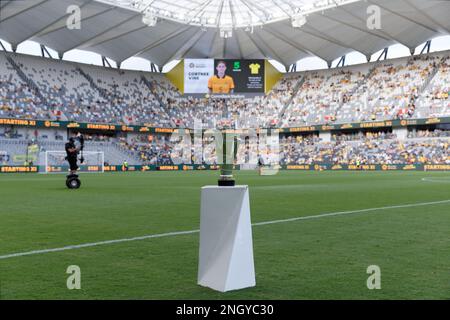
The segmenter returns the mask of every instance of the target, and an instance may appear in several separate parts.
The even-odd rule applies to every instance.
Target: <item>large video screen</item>
[[[184,72],[185,76],[184,83],[184,92],[188,94],[224,94],[247,93],[264,93],[265,87],[265,77],[264,60],[257,59],[253,60],[214,59],[185,59]]]

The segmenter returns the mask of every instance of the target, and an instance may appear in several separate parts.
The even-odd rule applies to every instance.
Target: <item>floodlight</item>
[[[225,38],[231,38],[232,36],[232,28],[221,28],[220,31],[220,37]]]
[[[305,25],[307,21],[305,16],[303,14],[299,14],[292,17],[292,27],[296,28],[300,28],[304,25]]]
[[[155,26],[157,22],[157,18],[153,13],[149,12],[145,13],[144,13],[142,18],[142,22],[147,25],[151,27]]]

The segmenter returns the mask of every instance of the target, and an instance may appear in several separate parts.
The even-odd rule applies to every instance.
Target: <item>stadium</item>
[[[448,252],[450,215],[450,0],[203,0],[170,2],[165,0],[0,0],[0,300],[130,300],[323,300],[450,299],[450,256]]]

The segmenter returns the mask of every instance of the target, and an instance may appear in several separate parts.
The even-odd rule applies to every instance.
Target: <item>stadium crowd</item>
[[[392,137],[388,137],[368,138],[364,137],[358,140],[340,140],[328,142],[322,142],[318,136],[309,135],[311,136],[293,136],[283,137],[280,142],[281,154],[280,153],[281,164],[312,164],[319,163],[344,164],[414,164],[418,163],[427,164],[450,164],[450,154],[448,150],[450,139],[442,138],[433,139],[427,138],[399,140]]]
[[[235,99],[183,96],[164,75],[99,67],[17,54],[0,53],[0,118],[14,118],[146,125],[157,127],[193,128],[201,124],[203,128],[239,128],[290,127],[307,125],[450,116],[450,52],[442,52],[334,69],[285,74],[267,95]],[[449,130],[410,130],[405,140],[399,140],[393,132],[383,131],[332,134],[330,141],[323,141],[317,136],[283,136],[281,140],[280,157],[281,164],[308,164],[322,162],[341,164],[408,163],[449,163],[448,144]],[[124,156],[139,164],[172,164],[174,160],[214,163],[218,161],[212,137],[204,137],[204,144],[208,146],[202,153],[186,153],[182,143],[172,140],[168,134],[136,136],[132,138],[95,135],[87,135],[88,140],[104,144],[113,149],[117,147],[117,157]],[[21,139],[33,139],[57,141],[63,140],[62,135],[51,137],[48,133],[23,137],[6,128],[0,132],[0,140]],[[238,155],[241,162],[271,151],[247,142],[241,143]],[[2,149],[2,162],[13,160]]]
[[[208,128],[225,128],[290,127],[304,125],[445,116],[450,114],[450,56],[448,52],[444,52],[383,61],[335,69],[286,74],[267,95],[237,99],[223,99],[183,96],[163,74],[126,71],[16,54],[0,53],[0,117],[54,120],[70,120],[86,122],[129,124],[137,124],[162,127],[194,127],[196,120]]]
[[[312,164],[319,163],[342,164],[410,164],[414,163],[435,164],[450,164],[450,158],[449,146],[450,140],[450,130],[440,129],[427,129],[425,130],[409,130],[404,140],[398,139],[395,133],[382,131],[376,132],[354,133],[335,135],[331,136],[329,141],[323,141],[321,137],[315,134],[305,135],[284,134],[280,135],[279,149],[256,140],[252,140],[244,135],[239,136],[236,164],[253,163],[262,156],[266,159],[285,165],[290,164]],[[134,135],[130,137],[123,135],[86,134],[85,138],[88,146],[92,146],[92,151],[104,151],[110,164],[112,160],[125,159],[131,164],[156,165],[164,165],[194,163],[217,164],[219,160],[216,150],[215,138],[213,134],[201,137],[201,147],[189,135],[173,136],[165,134]],[[28,134],[24,135],[7,127],[0,127],[0,152],[3,162],[10,164],[23,164],[15,162],[16,155],[24,155],[28,144],[37,144],[41,146],[41,151],[50,150],[57,150],[63,146],[64,142],[59,134],[49,137],[47,133]]]
[[[380,131],[374,132],[362,132],[360,131],[356,133],[344,134],[346,133],[333,134],[331,138],[332,138],[332,141],[346,141],[361,140],[365,139],[369,140],[380,139],[394,139],[397,137],[395,133],[389,132]]]

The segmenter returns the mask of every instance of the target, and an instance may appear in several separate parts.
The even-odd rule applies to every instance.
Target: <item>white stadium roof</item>
[[[432,38],[450,34],[450,1],[446,0],[318,0],[191,0],[27,0],[0,1],[0,38],[11,43],[13,47],[29,39],[49,47],[60,53],[64,53],[73,49],[80,49],[94,52],[120,62],[132,57],[143,57],[162,67],[172,60],[184,58],[264,58],[277,60],[287,67],[304,57],[315,56],[329,62],[350,52],[356,51],[368,56],[393,44],[402,44],[411,49]],[[68,7],[73,5],[79,6],[81,14],[81,29],[67,29]],[[381,13],[381,29],[372,29],[367,28],[368,6],[377,5]],[[301,26],[293,28],[294,19]]]

